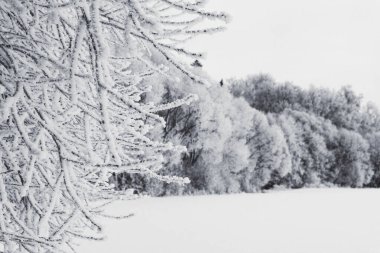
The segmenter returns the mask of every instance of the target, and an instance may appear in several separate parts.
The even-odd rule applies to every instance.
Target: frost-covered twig
[[[74,250],[73,241],[76,237],[93,240],[102,239],[101,226],[95,216],[108,216],[102,213],[101,203],[116,200],[120,196],[107,181],[113,172],[136,173],[166,181],[182,184],[187,183],[189,179],[162,175],[161,170],[165,152],[181,152],[184,148],[177,148],[173,144],[157,142],[151,134],[153,128],[166,125],[157,112],[190,103],[196,98],[192,95],[161,105],[143,104],[141,96],[150,89],[149,81],[161,82],[161,77],[171,78],[166,69],[174,67],[177,73],[200,83],[205,82],[193,73],[186,64],[178,60],[178,55],[198,59],[202,54],[190,52],[178,44],[196,35],[218,31],[221,27],[202,27],[202,20],[212,19],[225,20],[225,14],[210,13],[200,9],[204,1],[132,0],[91,0],[87,1],[55,0],[18,1],[0,0],[0,241],[5,243],[7,253],[23,252],[65,252]]]

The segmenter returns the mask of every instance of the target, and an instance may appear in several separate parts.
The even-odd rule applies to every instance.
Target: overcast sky
[[[205,70],[215,79],[234,77],[242,77],[257,73],[269,73],[278,81],[290,81],[300,86],[307,87],[311,84],[318,86],[337,88],[349,84],[357,91],[363,94],[367,100],[371,100],[380,105],[380,0],[210,0],[206,9],[215,10],[223,10],[233,16],[226,32],[210,36],[203,37],[194,42],[193,46],[207,52],[207,59],[203,61]]]

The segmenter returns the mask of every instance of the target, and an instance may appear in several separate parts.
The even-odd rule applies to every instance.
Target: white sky
[[[264,73],[269,73],[278,81],[290,81],[297,85],[305,87],[311,85],[337,88],[349,84],[357,91],[363,94],[366,100],[371,100],[380,105],[380,0],[210,0],[206,8],[212,10],[223,10],[233,16],[226,32],[203,37],[192,42],[194,47],[207,53],[207,59],[203,60],[204,68],[213,78],[217,79],[233,77],[244,77],[251,74]]]

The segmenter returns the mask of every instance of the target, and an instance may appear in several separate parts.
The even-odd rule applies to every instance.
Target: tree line
[[[279,83],[267,75],[257,75],[242,79],[229,80],[227,85],[214,84],[208,87],[181,80],[176,84],[167,81],[165,86],[155,88],[151,95],[147,94],[145,98],[146,102],[151,101],[169,102],[189,93],[197,94],[200,100],[190,106],[177,107],[160,113],[167,121],[166,127],[154,131],[155,138],[165,141],[169,141],[187,147],[187,152],[178,157],[169,157],[166,161],[164,168],[165,173],[189,178],[191,182],[184,187],[126,173],[115,175],[110,179],[118,189],[136,188],[140,191],[160,196],[175,194],[195,194],[253,192],[276,188],[331,187],[380,187],[380,112],[373,103],[364,103],[362,98],[347,85],[336,91],[325,88],[312,87],[308,89],[304,89],[290,83]]]

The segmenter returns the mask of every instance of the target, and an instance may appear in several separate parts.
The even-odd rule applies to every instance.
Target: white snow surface
[[[107,212],[116,215],[134,212],[136,216],[123,220],[105,220],[107,237],[106,241],[96,242],[84,242],[79,248],[79,252],[86,253],[222,253],[380,253],[380,190],[374,189],[308,189],[252,194],[245,194],[151,198],[146,197],[136,200],[115,203]]]

